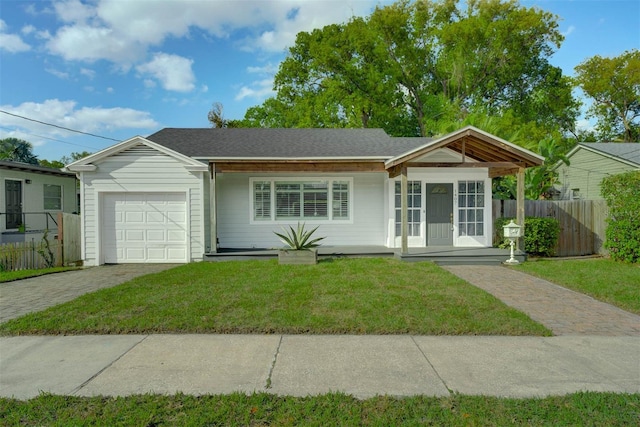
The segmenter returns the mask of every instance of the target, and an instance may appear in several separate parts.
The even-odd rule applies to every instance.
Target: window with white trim
[[[484,181],[459,181],[458,186],[458,210],[459,236],[484,236],[484,208],[485,188]]]
[[[44,184],[43,186],[44,202],[43,200],[45,210],[62,210],[62,187],[59,185]]]
[[[351,215],[350,197],[351,181],[343,180],[289,180],[279,179],[267,180],[257,179],[252,181],[253,221],[317,220],[321,221],[340,220],[349,220]]]

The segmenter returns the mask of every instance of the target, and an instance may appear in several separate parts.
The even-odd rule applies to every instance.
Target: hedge
[[[640,262],[640,171],[633,171],[627,173],[610,176],[603,179],[601,185],[601,193],[609,208],[609,216],[607,223],[605,246],[608,250],[612,259],[625,262],[636,263]]]
[[[559,222],[554,218],[526,217],[525,222],[524,250],[527,254],[539,256],[554,256],[560,232]],[[498,218],[495,223],[495,230],[499,235],[500,247],[505,247],[508,245],[504,242],[503,231],[503,227],[511,221],[515,222],[515,218]]]

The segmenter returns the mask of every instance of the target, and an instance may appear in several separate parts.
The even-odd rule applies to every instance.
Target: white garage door
[[[186,198],[184,193],[130,193],[108,193],[103,196],[102,223],[102,247],[105,263],[170,263],[187,261],[187,221]]]

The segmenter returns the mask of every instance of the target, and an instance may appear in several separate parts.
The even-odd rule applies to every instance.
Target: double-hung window
[[[253,212],[252,221],[320,220],[318,221],[349,220],[351,211],[350,200],[351,181],[342,179],[316,180],[255,179],[251,181]]]
[[[43,188],[44,200],[44,210],[62,210],[62,188],[60,185],[56,185],[44,184]]]

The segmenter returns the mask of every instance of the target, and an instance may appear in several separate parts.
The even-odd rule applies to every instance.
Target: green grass
[[[597,259],[573,260],[545,260],[524,263],[516,267],[524,272],[543,278],[557,284],[591,296],[596,299],[615,305],[626,310],[640,315],[640,265],[617,262],[610,259],[599,258]]]
[[[481,335],[551,335],[550,331],[521,313],[507,306],[488,293],[472,286],[437,266],[427,262],[406,263],[390,258],[325,260],[314,266],[296,265],[278,265],[276,261],[251,261],[189,264],[159,273],[145,276],[115,287],[87,294],[70,302],[0,324],[0,334],[116,334],[139,333],[263,333]]]
[[[10,271],[0,271],[0,283],[23,279],[33,277],[54,273],[72,270],[77,269],[76,267],[53,267],[55,268],[35,269],[26,270]]]
[[[562,396],[526,399],[514,399],[477,396],[453,395],[445,397],[420,397],[398,398],[381,396],[361,401],[345,394],[329,394],[303,398],[279,396],[261,393],[247,396],[242,394],[193,396],[181,395],[168,396],[146,395],[113,398],[105,397],[70,397],[45,394],[27,401],[0,398],[0,417],[5,425],[28,426],[58,426],[81,425],[112,426],[193,426],[213,425],[236,426],[323,426],[327,425],[348,426],[430,425],[455,426],[496,426],[515,425],[538,426],[623,426],[638,425],[640,418],[640,394],[623,394],[585,392]]]

